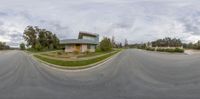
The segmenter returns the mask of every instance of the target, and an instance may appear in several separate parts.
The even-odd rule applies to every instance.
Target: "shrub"
[[[88,50],[84,53],[89,54],[91,52]]]
[[[62,55],[62,52],[58,51],[57,50],[57,55]]]
[[[20,44],[20,49],[23,50],[25,50],[25,44],[23,43]]]
[[[73,53],[77,55],[78,53],[79,55],[79,51],[77,50],[73,51]]]
[[[36,43],[35,48],[37,51],[41,51],[42,49],[42,47],[40,43]]]
[[[179,48],[175,48],[175,52],[178,52],[183,53],[184,51],[184,49]]]
[[[148,47],[144,49],[151,51],[155,51],[155,48]]]
[[[100,41],[100,46],[99,46],[102,51],[111,51],[112,49],[112,44],[110,39],[106,37],[105,36],[101,42]]]
[[[184,49],[178,48],[159,48],[155,51],[166,52],[173,52],[171,53],[175,52],[182,53],[184,52]]]
[[[156,52],[157,51],[164,52],[168,50],[161,48],[157,48]]]
[[[95,52],[101,52],[101,50],[98,46],[98,48],[96,48]]]

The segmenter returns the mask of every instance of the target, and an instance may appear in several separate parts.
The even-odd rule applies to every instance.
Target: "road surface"
[[[66,71],[54,69],[40,63],[31,58],[28,54],[20,51],[10,51],[0,52],[0,99],[200,99],[200,55],[172,54],[151,52],[133,49],[129,49],[121,53],[116,57],[102,65],[94,68],[82,71]]]

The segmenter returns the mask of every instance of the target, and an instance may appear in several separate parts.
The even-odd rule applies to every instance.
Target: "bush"
[[[78,53],[79,55],[79,51],[76,50],[72,52],[77,55]]]
[[[35,45],[35,49],[38,51],[41,51],[42,49],[42,47],[40,43],[38,43]]]
[[[20,44],[20,49],[23,50],[25,50],[25,44],[23,43]]]
[[[91,52],[88,50],[84,53],[89,54]]]
[[[112,44],[110,39],[106,37],[105,36],[101,42],[100,41],[100,46],[99,46],[102,51],[111,51],[112,49]]]
[[[62,52],[58,51],[57,50],[57,55],[62,55]]]
[[[165,52],[169,52],[173,53],[174,52],[183,53],[184,51],[184,49],[178,48],[160,48],[154,49],[156,48],[147,47],[149,48],[145,48],[145,50],[154,51]]]
[[[168,50],[161,48],[157,48],[156,52],[157,51],[164,52]]]
[[[184,51],[184,49],[179,48],[175,48],[175,52],[178,52],[183,53]]]
[[[169,52],[173,53],[174,52],[183,53],[184,51],[184,49],[178,48],[158,48],[157,51],[164,52]]]
[[[101,50],[98,46],[98,48],[96,48],[95,52],[101,52]]]
[[[155,48],[148,47],[144,49],[151,51],[155,51]]]

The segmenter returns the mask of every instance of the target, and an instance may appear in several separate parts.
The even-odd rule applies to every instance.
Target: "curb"
[[[71,66],[65,66],[55,65],[44,61],[37,58],[32,55],[30,56],[35,60],[36,60],[49,67],[56,68],[56,69],[69,70],[84,70],[94,67],[94,68],[98,66],[102,65],[109,61],[120,54],[120,53],[124,50],[120,51],[113,55],[107,58],[95,63],[83,66],[73,67],[74,66],[69,67]]]

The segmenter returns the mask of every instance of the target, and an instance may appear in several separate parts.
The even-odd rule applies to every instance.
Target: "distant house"
[[[99,43],[99,35],[97,34],[85,32],[79,32],[79,34],[78,39],[68,39],[62,40],[61,39],[60,44],[64,46],[65,53],[66,52],[76,52],[74,51],[83,52],[95,52],[96,48],[96,47]]]

